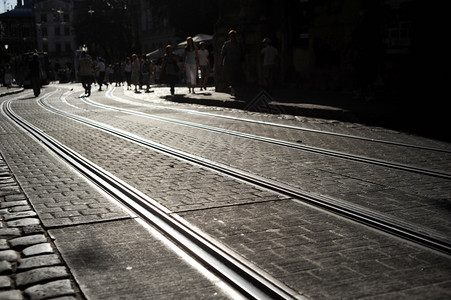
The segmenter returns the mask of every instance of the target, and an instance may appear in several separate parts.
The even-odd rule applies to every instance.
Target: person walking
[[[105,80],[106,67],[103,59],[101,58],[99,58],[98,67],[98,77],[99,91],[103,90],[102,89],[102,84],[106,85],[106,88],[108,88],[108,84]]]
[[[189,93],[195,93],[194,89],[196,85],[197,79],[197,71],[199,64],[198,50],[193,41],[192,37],[187,37],[187,44],[184,53],[182,68],[184,68],[186,73],[186,80],[189,91]]]
[[[138,91],[139,85],[140,75],[141,67],[139,58],[137,54],[133,54],[132,56],[131,69],[131,85],[132,83],[135,87],[135,93],[139,93],[139,89]]]
[[[130,57],[126,57],[124,69],[126,82],[127,84],[127,90],[130,90],[131,88],[131,74],[132,70],[131,61]]]
[[[263,41],[264,46],[261,50],[262,61],[263,67],[263,83],[265,88],[267,92],[271,94],[274,83],[275,75],[276,63],[278,54],[278,50],[273,46],[269,38],[265,38]]]
[[[165,54],[161,67],[161,72],[162,76],[170,87],[170,91],[171,95],[175,95],[175,84],[177,81],[179,71],[178,62],[178,58],[177,56],[173,54],[173,48],[171,45],[167,45]]]
[[[110,85],[111,84],[114,82],[114,72],[112,64],[108,64],[108,66],[106,68],[106,76],[108,77],[107,79],[107,83],[108,81]]]
[[[39,57],[37,53],[34,53],[33,56],[32,60],[29,65],[30,73],[31,83],[35,97],[39,96],[40,92],[41,84],[41,77],[42,71],[41,66],[39,61]]]
[[[78,71],[78,75],[82,84],[82,85],[85,90],[85,95],[89,97],[91,93],[92,75],[92,61],[90,56],[84,51],[83,51],[79,60]]]
[[[116,87],[121,86],[122,81],[121,77],[121,64],[118,62],[117,61],[114,65],[113,69],[113,73],[115,84]]]
[[[226,78],[229,85],[231,95],[236,97],[236,89],[240,86],[242,79],[242,71],[241,62],[243,58],[243,53],[242,48],[238,41],[237,36],[237,32],[234,30],[230,30],[228,34],[228,39],[223,45],[221,51],[221,66],[224,67]]]
[[[208,80],[210,68],[209,53],[209,52],[206,48],[206,44],[202,41],[200,44],[200,49],[198,50],[199,64],[199,65],[201,76],[199,86],[200,84],[200,90],[204,89],[205,91]]]
[[[4,78],[5,84],[7,88],[7,89],[11,88],[12,83],[13,81],[13,77],[11,65],[8,62],[5,66],[4,71]]]
[[[150,81],[151,69],[151,65],[150,61],[145,54],[144,54],[142,58],[141,68],[142,84],[143,85],[147,86],[146,87],[145,93],[149,93],[150,91]]]

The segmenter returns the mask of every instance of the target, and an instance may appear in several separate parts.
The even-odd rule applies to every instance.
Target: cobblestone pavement
[[[77,299],[78,289],[53,242],[47,233],[30,203],[13,176],[4,159],[0,155],[0,214],[1,218],[0,237],[0,299],[39,299],[65,296],[64,299]]]
[[[109,118],[110,112],[103,113],[97,110],[93,113],[89,113],[90,107],[73,98],[69,101],[70,107],[60,102],[54,104],[63,110],[70,109],[71,113],[80,114],[112,126],[190,153],[272,179],[312,192],[348,201],[375,211],[383,211],[387,214],[422,226],[426,230],[435,231],[446,237],[451,224],[451,216],[447,210],[443,210],[439,199],[446,199],[450,197],[449,180],[423,176],[416,176],[401,170],[389,170],[380,166],[372,166],[347,160],[339,160],[314,153],[307,153],[276,145],[267,145],[236,137],[220,135],[215,132],[208,132],[133,116],[127,116],[116,114],[116,118]],[[404,164],[410,163],[423,167],[446,171],[451,169],[451,154],[445,153],[438,154],[419,150],[406,150],[391,146],[381,146],[368,143],[338,140],[325,137],[315,137],[315,145],[346,151],[350,148],[356,155],[371,156],[382,159],[387,156]],[[189,201],[185,199],[183,203],[169,203],[167,192],[161,188],[165,183],[160,182],[163,173],[167,172],[161,158],[148,167],[155,171],[145,184],[137,183],[174,211],[181,211],[209,207],[208,202],[215,207],[220,200],[209,201],[213,196],[196,193],[196,197],[205,201]],[[309,145],[304,135],[299,134],[285,137],[283,131],[275,129],[272,134],[258,126],[246,125],[238,130],[279,139],[295,140],[302,139],[302,145]],[[189,167],[191,173],[183,182],[186,187],[191,187],[198,176],[194,168]],[[119,174],[122,168],[119,157],[125,157],[127,153],[117,153],[118,157],[109,166]],[[135,172],[137,179],[146,177],[146,170]],[[93,160],[102,165],[101,159],[109,154],[103,153]],[[220,125],[230,130],[231,122],[226,122]],[[389,197],[390,205],[380,205],[380,198],[388,202]],[[152,111],[153,115],[168,113],[161,109],[159,112]],[[196,117],[195,122],[212,122]],[[187,195],[186,188],[180,187],[178,191]],[[71,137],[62,137],[65,142],[70,143]],[[440,205],[428,205],[431,199]],[[435,217],[419,219],[418,215]],[[172,169],[173,173],[182,174],[180,170]],[[240,186],[234,191],[244,193]],[[178,114],[172,113],[171,117],[180,118]],[[181,118],[191,118],[182,113]],[[141,154],[142,160],[146,160],[145,154]],[[105,138],[95,137],[98,142]],[[133,109],[141,109],[138,107],[129,105]],[[83,141],[77,141],[78,145],[83,145]],[[390,132],[385,132],[386,137],[390,136]],[[163,190],[162,196],[157,192]],[[130,167],[135,162],[129,162]],[[102,148],[98,143],[97,148]]]
[[[355,298],[378,299],[444,299],[450,296],[451,265],[449,257],[417,246],[319,210],[287,197],[167,156],[49,113],[29,99],[14,102],[14,108],[43,129],[98,164],[156,199],[185,219],[305,296],[312,299]],[[4,233],[14,229],[17,235],[0,235],[4,250],[16,254],[12,260],[5,259],[4,281],[9,283],[0,290],[16,297],[33,297],[29,289],[36,286],[45,292],[70,299],[86,297],[90,299],[130,298],[129,290],[135,290],[134,298],[225,298],[229,296],[209,280],[198,280],[199,276],[192,276],[192,269],[179,260],[168,264],[174,257],[166,257],[167,248],[159,245],[156,239],[134,221],[134,216],[109,200],[102,192],[68,169],[56,158],[10,124],[0,121],[1,152],[5,159],[0,175],[2,187],[0,196]],[[265,147],[263,153],[253,145],[244,145],[244,149],[258,157],[265,157],[265,164],[251,164],[252,156],[243,156],[243,151],[234,153],[233,139],[216,139],[211,135],[199,134],[135,117],[94,109],[95,113],[73,96],[64,103],[53,101],[68,91],[64,90],[48,101],[71,111],[144,136],[167,141],[172,146],[183,144],[183,150],[195,149],[212,160],[221,157],[220,153],[230,154],[227,161],[269,177],[281,176],[274,169],[286,165],[285,180],[296,177],[300,184],[320,192],[333,190],[336,196],[351,198],[354,190],[343,184],[337,168],[347,172],[354,170],[356,179],[364,170],[348,165],[333,166],[326,162],[320,167],[327,171],[311,179],[316,169],[308,166],[309,157],[295,173],[289,173],[291,161],[274,160],[267,166],[275,149]],[[28,248],[46,244],[48,252],[29,254]],[[22,270],[26,258],[39,260],[42,264]],[[318,184],[326,172],[333,173],[331,184]],[[346,131],[339,123],[319,121],[315,126],[334,126]],[[137,101],[148,101],[149,95],[128,95]],[[436,193],[446,201],[446,184]],[[168,105],[174,105],[159,97],[152,97],[152,101]],[[379,198],[376,193],[367,202],[376,206]],[[418,188],[418,184],[411,184],[405,189]],[[441,186],[436,182],[430,182],[430,186]],[[364,127],[355,129],[348,130],[365,131]],[[138,278],[138,282],[132,282],[129,278]]]
[[[13,220],[3,223],[15,228],[16,237],[28,236],[33,232],[27,224],[41,224],[36,232],[51,238],[53,249],[60,249],[62,261],[56,262],[51,257],[43,256],[50,254],[49,244],[43,242],[42,237],[34,241],[39,248],[33,252],[21,252],[20,240],[13,242],[7,233],[2,243],[16,255],[4,260],[12,262],[10,270],[4,270],[11,283],[1,289],[3,299],[43,299],[59,297],[70,299],[145,299],[156,298],[181,299],[192,298],[223,299],[234,298],[234,292],[202,267],[176,251],[156,232],[149,229],[137,220],[135,215],[113,201],[110,197],[80,175],[30,137],[16,128],[2,116],[0,126],[2,162],[8,161],[9,169],[5,164],[5,177],[10,182],[16,182],[15,194],[23,187],[23,191],[18,197],[20,201],[12,202],[14,198],[8,186],[0,186],[5,195],[0,197],[1,205],[5,214],[10,212],[7,206],[13,206],[11,213],[20,205],[25,206],[26,199],[30,200],[29,212],[34,218],[22,216],[20,220]],[[27,272],[30,264],[25,266],[22,276],[21,258],[39,259],[40,254],[42,258]],[[52,283],[58,279],[70,279],[65,281]],[[20,227],[27,228],[20,232]],[[80,293],[75,289],[80,286]]]

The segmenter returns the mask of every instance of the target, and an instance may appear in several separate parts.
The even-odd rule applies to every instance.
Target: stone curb
[[[76,292],[69,270],[60,258],[52,241],[47,234],[35,212],[17,183],[2,156],[0,154],[0,299],[43,299],[59,297],[69,300],[81,299]]]

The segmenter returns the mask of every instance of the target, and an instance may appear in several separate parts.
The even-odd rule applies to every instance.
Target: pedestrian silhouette
[[[194,89],[196,85],[197,79],[197,71],[199,63],[198,51],[196,46],[191,36],[186,39],[187,43],[184,53],[182,68],[184,68],[186,76],[186,80],[189,91],[189,93],[195,93]]]
[[[228,34],[228,39],[223,45],[221,51],[221,64],[224,68],[225,73],[227,82],[229,86],[231,95],[235,97],[237,93],[237,89],[241,85],[243,78],[242,73],[242,69],[243,51],[241,46],[238,41],[237,36],[237,32],[234,30],[230,30]]]
[[[200,44],[200,49],[198,50],[199,64],[200,72],[201,76],[199,85],[200,87],[201,92],[203,88],[205,91],[206,89],[206,84],[207,86],[210,70],[209,52],[206,48],[206,44],[202,41]]]
[[[80,79],[82,85],[85,90],[85,95],[89,97],[91,93],[92,77],[92,61],[90,56],[84,51],[83,51],[79,60],[78,71],[78,75]]]
[[[166,50],[165,56],[164,56],[161,68],[161,76],[166,83],[170,86],[170,91],[171,95],[175,95],[175,85],[177,81],[177,79],[179,75],[178,58],[173,52],[173,48],[171,45],[167,45]]]
[[[29,65],[30,72],[30,76],[32,88],[35,96],[36,97],[40,94],[42,69],[39,61],[39,57],[37,53],[34,53],[32,59],[32,60]]]
[[[265,38],[263,41],[264,46],[261,50],[262,61],[263,67],[263,83],[266,90],[271,95],[276,73],[276,66],[278,51],[272,44],[270,38]]]

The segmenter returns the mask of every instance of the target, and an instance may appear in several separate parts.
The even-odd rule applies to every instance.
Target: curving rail
[[[1,103],[1,109],[5,115],[33,136],[96,184],[118,200],[126,205],[147,222],[160,230],[168,238],[210,270],[227,282],[247,297],[255,299],[303,299],[302,295],[291,289],[262,271],[213,240],[192,228],[183,220],[172,215],[168,209],[162,206],[154,200],[98,166],[40,130],[13,112],[11,105],[11,99]],[[48,94],[38,100],[42,103],[51,94]],[[97,123],[98,128],[103,127]],[[114,130],[109,128],[110,133]]]
[[[190,114],[208,116],[218,118],[226,119],[248,123],[252,123],[269,126],[301,131],[346,138],[365,141],[377,143],[412,148],[447,153],[451,153],[451,149],[407,143],[385,140],[354,135],[335,132],[315,129],[304,127],[290,125],[271,122],[239,117],[213,113],[177,107],[172,107],[155,104],[150,105],[153,108],[159,108],[188,113]],[[106,96],[118,102],[128,103],[136,105],[138,103],[124,99],[114,95],[115,87],[113,87],[106,91]]]
[[[88,98],[81,98],[81,100],[94,106],[106,109],[134,115],[156,120],[190,127],[235,136],[282,146],[301,150],[340,158],[354,161],[376,165],[401,170],[421,174],[451,180],[451,175],[450,173],[427,169],[383,160],[345,153],[338,151],[330,150],[322,148],[302,145],[277,139],[264,137],[215,127],[192,122],[176,120],[176,119],[158,116],[111,106],[95,102]]]
[[[361,207],[357,205],[338,200],[328,197],[307,192],[285,184],[218,163],[150,141],[129,133],[95,121],[61,111],[49,105],[41,98],[39,101],[42,106],[51,111],[58,114],[94,127],[125,139],[151,148],[158,151],[217,171],[239,179],[292,197],[302,202],[311,204],[317,207],[327,210],[358,222],[422,245],[434,249],[438,250],[446,254],[451,254],[451,242],[449,238],[436,234],[432,234],[423,230],[419,227]]]

